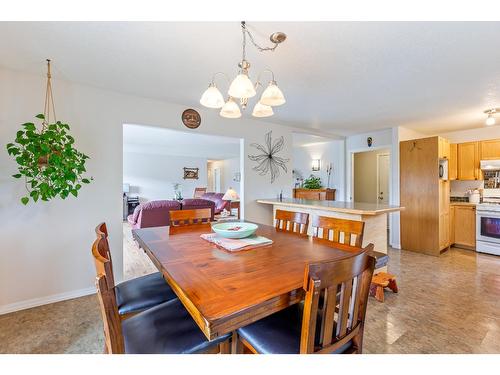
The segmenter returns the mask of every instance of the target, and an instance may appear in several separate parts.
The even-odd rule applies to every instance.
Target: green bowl
[[[226,238],[243,238],[248,237],[254,234],[258,227],[258,225],[252,223],[238,222],[226,222],[224,223],[220,223],[212,225],[213,231],[219,235]]]

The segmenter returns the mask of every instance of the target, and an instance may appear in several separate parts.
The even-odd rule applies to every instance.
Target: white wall
[[[141,124],[187,131],[179,119],[185,106],[122,94],[56,79],[53,84],[58,119],[68,122],[76,141],[76,146],[91,157],[87,164],[88,173],[94,177],[93,183],[83,187],[78,198],[71,197],[64,201],[56,200],[22,206],[18,201],[24,193],[23,183],[9,176],[16,172],[16,164],[6,152],[0,152],[0,215],[3,219],[0,234],[2,249],[0,256],[0,313],[85,294],[94,290],[95,273],[90,253],[90,247],[94,237],[94,227],[98,222],[107,221],[117,281],[122,280],[122,130],[123,124]],[[272,223],[272,211],[269,207],[256,203],[257,198],[276,197],[281,189],[291,194],[291,161],[288,165],[289,173],[282,173],[272,185],[269,175],[260,176],[251,168],[255,165],[246,156],[255,152],[250,143],[265,143],[265,133],[272,130],[273,139],[283,135],[286,143],[280,156],[292,159],[292,137],[290,128],[275,124],[248,119],[248,112],[239,120],[222,119],[215,111],[197,107],[202,117],[202,125],[192,132],[244,138],[241,151],[242,173],[245,189],[241,193],[243,201],[242,213],[247,219],[262,223]],[[0,144],[11,142],[22,123],[29,121],[42,110],[46,82],[43,75],[31,75],[0,68]]]
[[[344,178],[345,170],[344,147],[344,140],[336,140],[334,141],[317,143],[293,147],[293,169],[299,171],[303,178],[308,178],[311,174],[321,178],[322,185],[326,187],[328,179],[326,169],[330,161],[333,165],[333,170],[330,179],[330,184],[328,187],[336,189],[336,200],[344,200],[345,191],[345,182]],[[312,159],[320,159],[320,171],[312,172]]]
[[[180,156],[158,155],[148,153],[128,152],[123,152],[123,182],[130,184],[130,196],[139,196],[141,202],[155,200],[168,200],[175,197],[173,183],[180,183],[183,198],[192,198],[196,187],[202,187],[207,186],[207,159]],[[199,168],[199,179],[183,179],[183,167]]]

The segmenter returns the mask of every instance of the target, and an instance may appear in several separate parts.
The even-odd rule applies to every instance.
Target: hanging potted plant
[[[34,116],[42,121],[40,131],[33,122],[22,124],[22,129],[17,132],[14,142],[6,145],[8,154],[14,157],[18,165],[18,172],[12,176],[18,179],[24,178],[28,195],[21,198],[21,202],[26,205],[31,198],[34,202],[40,200],[47,201],[58,196],[63,199],[67,198],[70,194],[76,197],[83,184],[89,184],[91,179],[82,176],[86,172],[85,163],[89,157],[76,149],[74,145],[75,140],[69,133],[70,128],[68,124],[56,120],[54,100],[52,96],[50,63],[48,59],[47,84],[44,113]],[[50,123],[50,110],[52,110],[54,121]]]

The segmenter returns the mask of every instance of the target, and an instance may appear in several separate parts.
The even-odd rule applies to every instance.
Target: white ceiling
[[[196,157],[217,160],[239,157],[239,139],[230,137],[204,135],[197,133],[191,133],[160,128],[151,127],[139,125],[125,124],[123,127],[123,151],[153,154]]]
[[[249,27],[260,43],[265,44],[270,33],[279,30],[286,32],[289,38],[273,53],[260,53],[251,45],[247,45],[248,59],[252,64],[251,75],[255,80],[258,71],[266,67],[272,68],[287,99],[286,105],[275,108],[276,115],[270,121],[343,135],[396,126],[404,126],[429,133],[484,126],[483,109],[500,105],[500,50],[497,46],[500,33],[500,22],[313,22],[273,23],[249,22]],[[126,93],[170,101],[188,106],[199,107],[198,99],[215,71],[223,71],[233,76],[241,53],[241,34],[238,22],[161,23],[125,22],[23,22],[18,23],[0,22],[1,65],[18,70],[44,74],[44,58],[51,57],[54,61],[54,76]],[[221,79],[220,86],[227,88]]]

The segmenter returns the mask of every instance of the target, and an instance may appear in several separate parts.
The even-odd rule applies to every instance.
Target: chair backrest
[[[102,274],[106,275],[106,279],[109,284],[109,288],[112,289],[114,286],[114,279],[112,262],[110,249],[108,239],[108,234],[105,222],[98,225],[95,229],[96,235],[96,239],[93,244],[92,249],[92,254],[94,258],[94,261],[97,275]]]
[[[180,210],[170,211],[170,226],[181,226],[199,224],[205,224],[210,222],[212,217],[212,212],[210,208],[202,208],[204,209]]]
[[[326,261],[310,264],[305,268],[305,278],[303,287],[306,292],[303,316],[300,349],[300,353],[332,353],[344,347],[350,348],[346,352],[355,353],[361,353],[365,317],[370,285],[376,261],[366,253],[374,248],[370,243],[360,254],[344,259],[332,261]],[[322,300],[322,306],[318,306]]]
[[[102,315],[106,350],[107,354],[122,354],[125,352],[124,345],[124,341],[122,333],[121,322],[118,311],[115,293],[114,290],[109,288],[109,284],[104,274],[99,274],[96,278],[96,287]]]
[[[307,234],[309,219],[309,214],[282,210],[277,209],[275,213],[275,225],[276,229],[283,231],[292,232],[302,234]]]
[[[364,222],[351,220],[313,215],[311,225],[313,229],[313,237],[320,237],[324,239],[332,240],[334,242],[352,245],[353,238],[354,236],[354,246],[358,247],[362,247],[364,228]],[[321,235],[319,234],[321,229]]]
[[[196,187],[194,191],[193,199],[194,198],[201,198],[207,191],[207,187]]]

